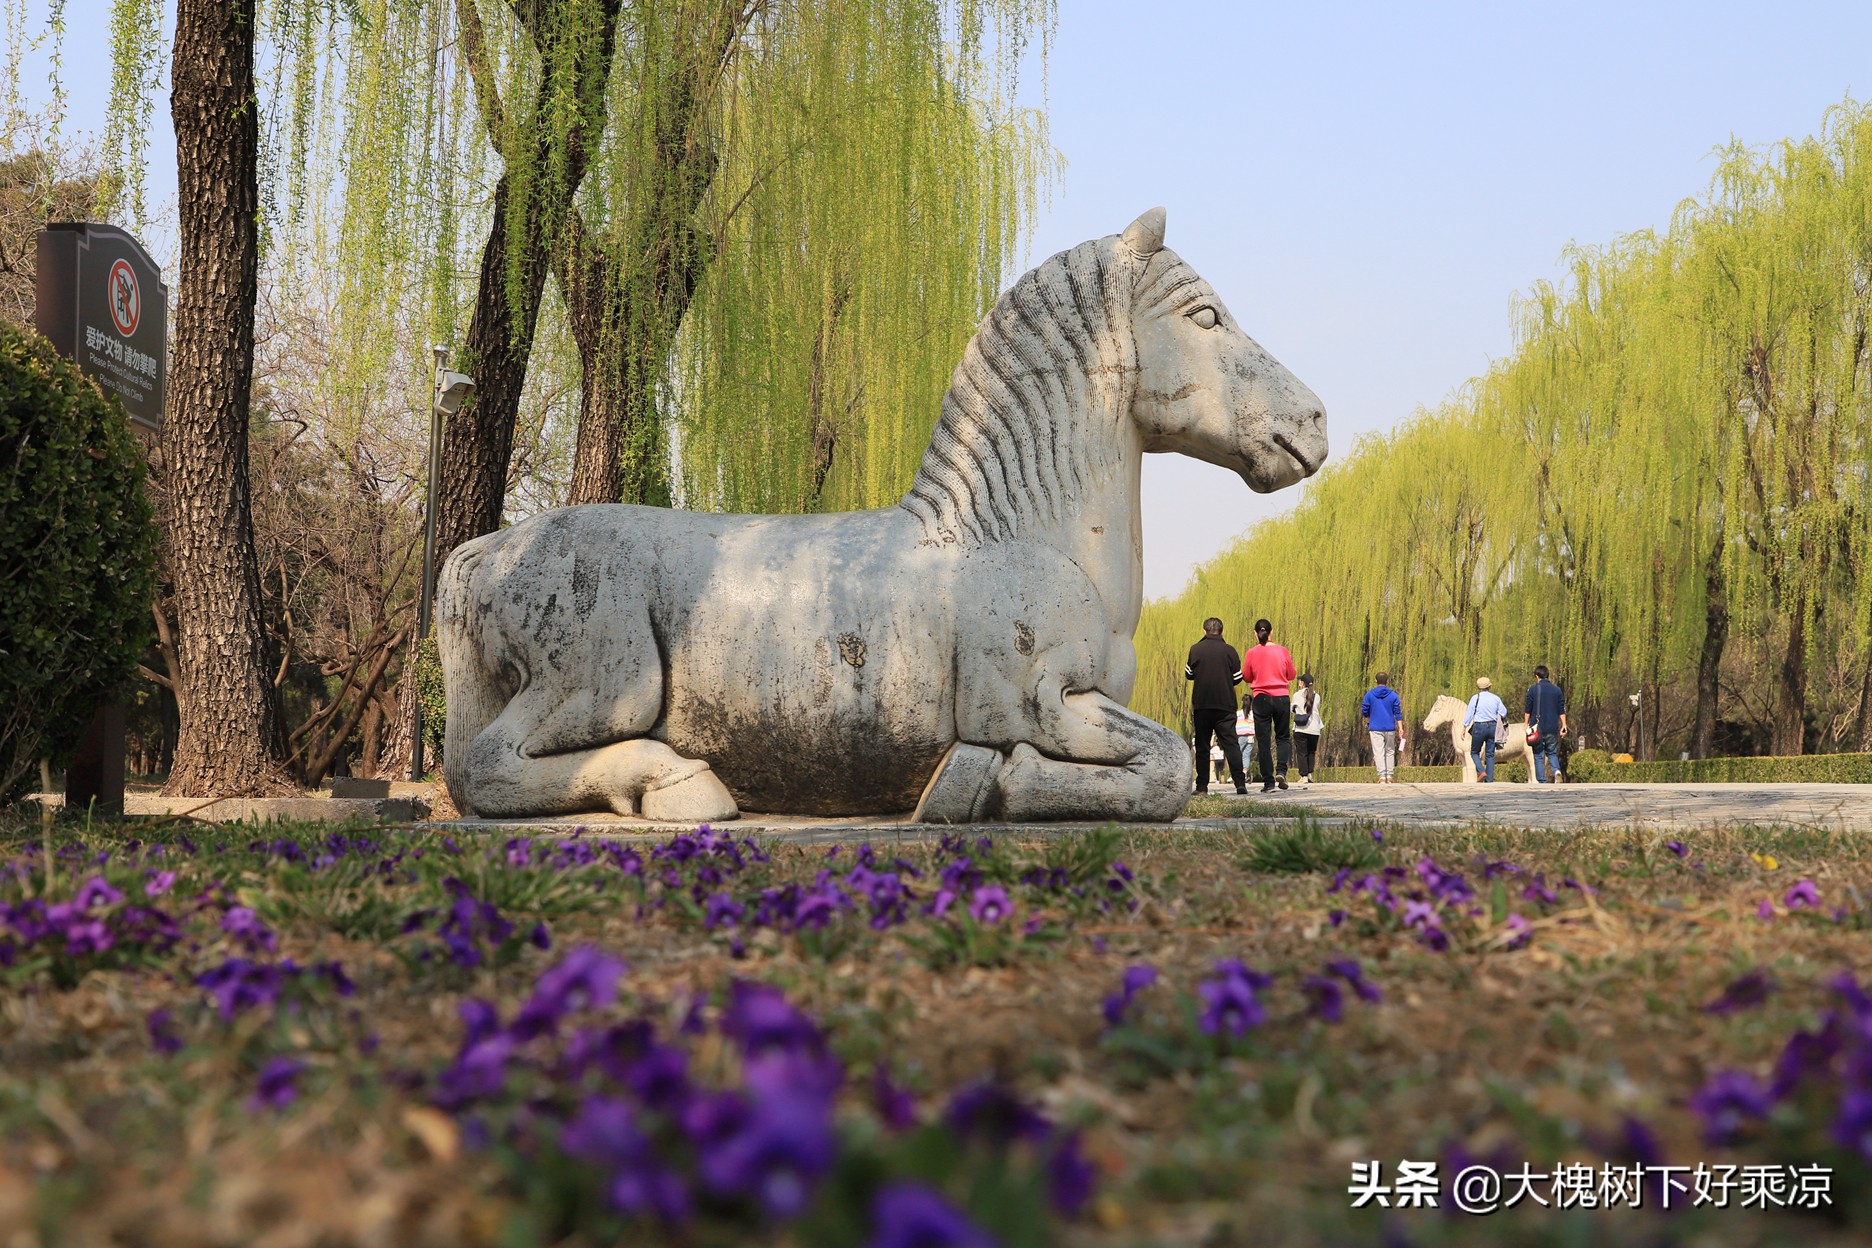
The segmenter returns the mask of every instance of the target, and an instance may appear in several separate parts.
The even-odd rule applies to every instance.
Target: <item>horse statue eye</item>
[[[1214,329],[1219,322],[1219,316],[1215,309],[1208,305],[1201,305],[1185,314],[1201,328],[1206,329]]]

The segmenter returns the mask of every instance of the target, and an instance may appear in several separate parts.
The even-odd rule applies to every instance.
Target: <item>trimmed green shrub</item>
[[[47,755],[61,762],[81,736],[92,706],[130,678],[147,637],[155,588],[156,532],[143,488],[145,461],[121,409],[35,333],[0,320],[0,587],[0,806],[17,799],[36,776],[37,763]]]
[[[1602,750],[1583,750],[1573,756],[1565,771],[1567,780],[1584,782],[1631,783],[1872,783],[1872,753],[1828,754],[1784,757],[1768,756],[1616,763]]]

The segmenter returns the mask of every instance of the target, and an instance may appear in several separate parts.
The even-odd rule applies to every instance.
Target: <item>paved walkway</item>
[[[1435,824],[1482,822],[1515,826],[1564,828],[1622,826],[1691,829],[1750,824],[1797,824],[1872,831],[1872,785],[1832,784],[1564,784],[1550,787],[1521,784],[1402,783],[1390,786],[1370,784],[1326,784],[1240,800],[1245,808],[1303,807],[1333,816]]]
[[[1261,820],[1316,814],[1330,821],[1367,820],[1434,825],[1485,823],[1536,828],[1626,827],[1689,830],[1749,824],[1797,824],[1872,832],[1872,785],[1612,784],[1542,786],[1435,784],[1328,784],[1230,800],[1227,815],[1177,820],[1175,828],[1241,829]],[[932,839],[958,829],[879,817],[814,818],[750,814],[720,827],[737,835],[764,836],[799,843],[834,843],[862,837],[882,841]],[[564,832],[576,827],[612,836],[664,836],[687,828],[613,816],[570,816],[544,820],[459,820],[450,825],[469,832],[529,828]],[[1100,825],[1074,824],[1023,828],[1023,833],[1065,834]]]

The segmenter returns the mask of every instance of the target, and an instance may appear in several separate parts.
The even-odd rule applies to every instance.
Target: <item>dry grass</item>
[[[720,991],[734,976],[770,980],[825,1023],[841,1056],[860,1071],[881,1060],[934,1107],[954,1088],[993,1072],[1085,1131],[1104,1182],[1090,1220],[1060,1229],[1059,1242],[1094,1245],[1304,1243],[1860,1243],[1867,1230],[1801,1214],[1505,1211],[1486,1218],[1348,1209],[1351,1161],[1437,1158],[1453,1146],[1537,1164],[1606,1160],[1627,1115],[1649,1124],[1671,1162],[1797,1160],[1748,1142],[1729,1149],[1705,1144],[1684,1101],[1716,1067],[1767,1070],[1785,1037],[1824,1006],[1829,975],[1865,967],[1869,842],[1839,833],[1742,830],[1693,836],[1681,860],[1654,834],[1385,829],[1383,861],[1407,868],[1427,855],[1479,887],[1485,913],[1449,952],[1433,952],[1316,872],[1250,870],[1291,823],[1226,832],[1127,832],[1114,848],[1136,874],[1134,910],[1023,900],[1062,936],[998,964],[936,967],[898,934],[864,932],[841,954],[816,958],[796,937],[757,932],[737,959],[727,937],[667,911],[641,917],[623,889],[542,905],[558,948],[593,942],[628,959],[633,997],[662,1003]],[[0,1245],[445,1245],[596,1241],[544,1238],[500,1158],[469,1147],[405,1076],[445,1064],[460,1039],[455,1004],[469,994],[513,1004],[554,955],[530,949],[501,971],[409,963],[390,938],[351,939],[306,915],[277,922],[283,957],[342,960],[358,995],[297,1013],[254,1012],[222,1025],[185,973],[207,954],[182,950],[141,968],[92,969],[73,987],[17,964],[0,990]],[[1221,957],[1273,973],[1268,1022],[1226,1054],[1200,1044],[1179,1021],[1179,1002]],[[1512,904],[1535,922],[1527,947],[1506,950],[1479,862],[1511,861],[1519,875],[1585,881],[1553,907]],[[1336,1026],[1309,1016],[1299,980],[1337,957],[1356,958],[1386,995],[1378,1006],[1352,1001]],[[227,878],[238,899],[277,916],[301,902],[267,863],[199,854],[190,869]],[[304,1054],[311,1065],[300,1100],[281,1114],[245,1108],[259,1061],[280,1050]],[[1110,1035],[1100,1009],[1127,964],[1155,965],[1162,981],[1139,999],[1136,1027]],[[1764,1007],[1724,1017],[1700,1009],[1740,972],[1759,966],[1783,986]],[[188,1045],[174,1058],[152,1053],[144,1020],[159,1005],[174,1009]],[[1801,877],[1817,885],[1823,910],[1756,917]],[[808,882],[825,864],[823,849],[775,849],[773,871]],[[38,850],[27,828],[0,840],[0,855],[28,863]],[[1039,859],[1059,843],[1009,837],[1001,852]],[[42,883],[0,878],[0,901],[17,901]],[[198,843],[244,845],[248,833],[206,831]],[[130,833],[92,835],[86,854]]]

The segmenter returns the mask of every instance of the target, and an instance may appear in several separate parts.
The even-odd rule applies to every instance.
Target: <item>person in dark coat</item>
[[[1238,794],[1247,793],[1240,748],[1235,730],[1238,706],[1235,688],[1242,682],[1241,657],[1234,648],[1223,640],[1223,622],[1214,616],[1204,621],[1204,637],[1191,647],[1185,670],[1186,679],[1192,682],[1192,717],[1196,763],[1196,794],[1208,793],[1210,777],[1210,742],[1213,737],[1221,749]]]

